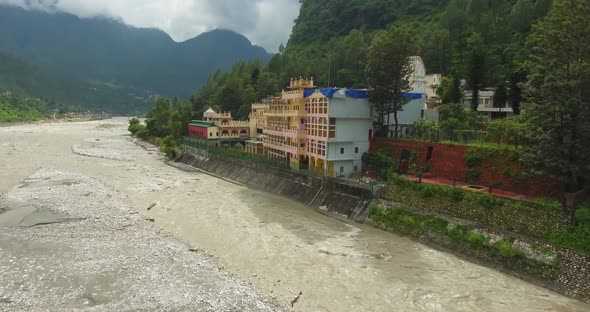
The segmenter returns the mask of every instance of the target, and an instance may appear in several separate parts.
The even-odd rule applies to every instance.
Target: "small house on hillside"
[[[494,99],[495,91],[493,88],[487,88],[479,91],[479,96],[478,103],[477,112],[486,118],[490,120],[512,117],[515,115],[513,109],[507,101],[503,103],[495,103]],[[471,102],[473,97],[471,91],[467,91],[463,93],[462,104],[466,109],[471,109]]]

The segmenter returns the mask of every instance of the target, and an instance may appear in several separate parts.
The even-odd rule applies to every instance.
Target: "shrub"
[[[472,168],[477,166],[484,160],[485,156],[481,153],[479,153],[477,149],[471,148],[465,154],[465,163],[468,168]]]
[[[561,209],[561,205],[559,201],[553,198],[550,198],[544,197],[542,198],[538,198],[535,200],[535,204],[539,206],[544,208],[556,210],[560,210]]]
[[[365,165],[374,169],[378,172],[379,178],[383,180],[387,180],[391,171],[395,171],[397,167],[397,161],[390,157],[386,150],[380,150],[376,152],[370,152],[363,154],[362,159]]]
[[[149,136],[149,134],[146,128],[142,124],[142,127],[136,132],[135,136],[141,140],[147,140]]]
[[[448,221],[445,220],[437,217],[433,217],[428,223],[428,225],[432,231],[439,233],[441,233],[446,234],[448,229]]]
[[[576,213],[573,224],[566,230],[561,232],[553,233],[550,238],[550,242],[564,247],[571,248],[590,254],[590,208],[581,208],[576,211]]]
[[[434,195],[435,191],[435,187],[429,184],[421,184],[420,188],[419,189],[419,193],[422,198],[432,198]]]
[[[472,232],[467,235],[466,240],[470,242],[473,246],[480,247],[482,247],[484,244],[486,240],[485,236],[482,235],[477,233]]]
[[[160,146],[160,150],[165,153],[168,158],[171,159],[175,158],[177,156],[176,149],[176,143],[173,137],[171,136],[166,136],[166,137],[160,140],[159,141]]]
[[[447,235],[451,239],[456,242],[460,242],[466,240],[469,230],[466,226],[458,225],[456,225],[448,230]]]
[[[455,202],[460,202],[464,200],[465,195],[464,191],[460,188],[456,187],[453,187],[450,192],[450,195],[451,199]]]
[[[467,180],[471,182],[475,182],[479,180],[481,176],[481,171],[477,169],[473,168],[469,168],[467,172]]]
[[[389,182],[393,182],[395,185],[402,186],[407,185],[405,184],[410,182],[405,178],[401,176],[394,172],[390,172],[388,179]]]
[[[495,196],[490,195],[486,194],[482,194],[479,198],[478,203],[483,207],[487,209],[492,209],[500,207],[504,205],[504,200]]]
[[[140,121],[136,118],[134,118],[129,121],[128,131],[133,135],[135,135],[140,129],[141,131],[141,126]]]
[[[511,258],[524,256],[524,254],[521,250],[514,247],[512,243],[512,242],[505,240],[501,240],[496,242],[491,246],[494,248],[498,250],[502,256]]]

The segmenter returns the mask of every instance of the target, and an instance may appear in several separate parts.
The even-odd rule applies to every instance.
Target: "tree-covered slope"
[[[213,106],[242,112],[241,116],[246,117],[251,100],[279,91],[286,86],[291,77],[313,76],[317,85],[359,88],[368,87],[365,72],[368,48],[376,34],[391,27],[404,27],[410,30],[418,47],[417,54],[422,57],[429,73],[449,74],[482,87],[496,87],[509,83],[515,93],[520,89],[516,87],[526,76],[521,65],[529,54],[525,42],[533,24],[542,19],[551,8],[552,0],[302,0],[300,12],[287,45],[279,49],[280,53],[274,55],[266,66],[237,64],[230,72],[220,72],[210,78],[209,82],[192,97],[196,109]]]
[[[443,10],[449,0],[327,0],[314,0],[312,1],[302,1],[299,17],[295,21],[288,47],[289,51],[298,52],[304,52],[312,45],[316,45],[321,50],[329,50],[325,43],[337,37],[346,37],[354,28],[363,32],[371,32],[377,30],[384,29],[396,21],[406,21],[414,19],[425,20]]]
[[[49,109],[55,109],[73,111],[108,111],[116,113],[143,112],[150,106],[153,100],[152,96],[147,92],[131,88],[116,87],[108,84],[100,83],[88,83],[84,81],[66,77],[46,74],[36,67],[10,55],[0,52],[0,92],[8,92],[39,99],[46,104]]]
[[[515,66],[514,62],[524,59],[524,43],[533,23],[544,17],[551,6],[552,0],[349,0],[303,0],[299,17],[295,21],[293,31],[283,54],[290,62],[299,63],[295,67],[315,76],[325,84],[344,86],[365,84],[364,71],[367,47],[377,31],[396,26],[407,27],[413,30],[420,47],[420,54],[424,59],[428,72],[451,74],[468,79],[471,54],[474,49],[482,49],[485,53],[485,62],[480,66],[484,74],[484,84],[493,86],[510,79]],[[273,62],[278,63],[285,69],[284,62],[279,54]],[[475,36],[482,40],[472,40]]]

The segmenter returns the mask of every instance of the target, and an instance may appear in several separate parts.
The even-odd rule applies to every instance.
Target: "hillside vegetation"
[[[211,74],[220,69],[228,69],[238,60],[256,60],[267,61],[271,56],[262,48],[254,45],[242,35],[227,30],[213,30],[186,41],[178,43],[161,30],[132,27],[119,21],[104,17],[80,18],[67,13],[30,10],[0,4],[0,87],[11,90],[49,99],[67,107],[95,110],[108,110],[116,113],[145,112],[157,96],[177,96],[188,99],[195,89],[203,85]]]
[[[419,46],[419,54],[423,59],[429,73],[441,73],[469,80],[476,77],[481,87],[495,87],[506,84],[515,86],[525,78],[522,65],[529,53],[525,43],[533,24],[546,16],[552,4],[550,0],[347,0],[303,0],[299,16],[296,20],[291,36],[286,46],[281,46],[278,54],[274,55],[266,66],[259,64],[236,64],[230,72],[219,72],[209,78],[209,82],[192,97],[196,110],[211,106],[235,112],[241,111],[239,117],[246,117],[249,105],[254,100],[281,90],[288,82],[291,77],[314,76],[317,85],[355,88],[366,87],[365,72],[368,48],[376,33],[392,27],[403,27],[411,31]]]
[[[44,100],[31,98],[20,95],[7,92],[2,92],[0,95],[0,122],[13,122],[39,120],[48,112],[49,105]]]
[[[30,97],[40,98],[44,102],[49,104],[51,108],[66,111],[107,111],[121,114],[131,112],[143,112],[153,103],[153,99],[147,92],[131,88],[120,87],[105,83],[93,82],[86,82],[76,79],[53,76],[46,74],[36,67],[10,55],[0,52],[0,91],[8,91],[19,94],[24,94]]]

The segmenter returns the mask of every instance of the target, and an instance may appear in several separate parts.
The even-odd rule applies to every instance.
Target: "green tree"
[[[508,101],[513,110],[515,114],[520,115],[520,107],[522,99],[522,85],[526,80],[526,76],[527,76],[526,72],[522,69],[517,69],[512,72],[509,82]]]
[[[164,98],[160,98],[155,102],[155,107],[148,112],[148,119],[146,123],[147,130],[150,136],[163,137],[169,134],[169,123],[171,114],[171,110],[170,101]]]
[[[461,104],[456,103],[442,104],[438,107],[440,114],[440,128],[447,131],[468,130],[477,130],[481,129],[484,123],[481,116],[476,112],[465,110]]]
[[[500,84],[496,89],[494,95],[493,103],[493,107],[505,107],[508,99],[508,96],[506,87],[504,84]]]
[[[398,114],[408,99],[403,94],[411,89],[409,78],[413,70],[410,58],[415,52],[415,46],[413,34],[408,30],[404,28],[394,28],[390,30],[379,34],[374,39],[369,49],[366,73],[369,86],[368,92],[371,100],[376,107],[379,114],[377,127],[381,127],[379,133],[383,134],[385,126],[385,116],[387,116],[387,126],[389,126],[389,115],[393,112],[394,120],[394,137],[398,138],[398,129],[399,125]]]
[[[473,111],[476,111],[479,104],[479,92],[483,86],[484,82],[485,68],[485,52],[483,39],[479,33],[473,33],[467,41],[471,51],[470,53],[468,77],[468,87],[472,93],[471,107]]]
[[[279,91],[279,83],[277,77],[277,75],[271,72],[265,71],[259,76],[256,93],[256,98],[259,99],[274,95]]]
[[[462,97],[460,89],[460,81],[452,76],[446,76],[442,78],[436,91],[436,92],[441,98],[443,103],[447,104],[448,103],[460,103],[461,97]]]
[[[215,105],[219,106],[223,111],[230,112],[237,115],[240,108],[244,101],[243,89],[239,80],[237,77],[230,77],[223,87],[221,87],[215,96],[215,100],[214,101]]]
[[[524,160],[537,171],[554,177],[561,182],[564,194],[576,192],[584,187],[584,178],[590,175],[590,121],[590,28],[587,23],[590,10],[587,0],[556,0],[548,16],[534,27],[529,39],[532,51],[527,67],[529,74],[525,90],[528,102],[524,113],[530,127],[529,145],[524,152]],[[564,196],[562,204],[572,220],[575,213],[575,206],[572,197]]]

